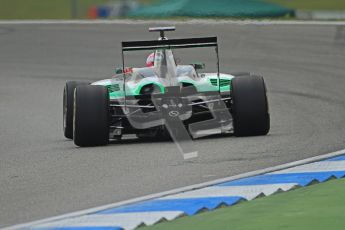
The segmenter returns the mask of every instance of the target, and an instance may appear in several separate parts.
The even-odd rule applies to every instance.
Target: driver
[[[146,61],[146,66],[149,67],[153,67],[154,66],[154,62],[155,54],[154,52],[150,54],[149,54]]]

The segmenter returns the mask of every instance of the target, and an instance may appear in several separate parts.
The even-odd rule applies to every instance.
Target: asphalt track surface
[[[219,39],[222,72],[247,71],[263,75],[267,84],[271,118],[271,130],[268,136],[238,138],[227,135],[200,139],[195,141],[200,157],[185,162],[173,142],[145,142],[132,138],[105,147],[79,148],[62,136],[62,92],[65,81],[102,79],[112,74],[113,67],[120,64],[120,44],[121,40],[153,39],[157,36],[146,32],[149,25],[0,25],[0,227],[39,219],[176,188],[315,156],[344,148],[345,126],[345,38],[337,35],[337,26],[297,25],[178,25],[177,31],[169,37],[187,37],[217,35]],[[133,57],[143,61],[146,57]],[[196,58],[201,53],[194,53]]]

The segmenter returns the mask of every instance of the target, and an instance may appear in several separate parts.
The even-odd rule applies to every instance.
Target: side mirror
[[[205,63],[193,63],[191,64],[197,72],[198,69],[199,70],[205,69]]]
[[[122,68],[120,67],[116,67],[115,70],[115,74],[122,74],[123,72]]]

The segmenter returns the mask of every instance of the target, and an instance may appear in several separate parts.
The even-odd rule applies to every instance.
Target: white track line
[[[91,213],[97,212],[102,210],[109,209],[121,206],[139,202],[151,199],[161,198],[165,196],[172,195],[197,189],[203,188],[214,185],[235,180],[239,179],[258,175],[272,172],[289,168],[330,158],[345,154],[345,149],[343,149],[338,151],[309,158],[285,164],[254,171],[241,174],[211,181],[203,183],[192,185],[163,192],[145,196],[140,197],[128,200],[106,205],[84,210],[62,215],[31,222],[12,226],[3,229],[19,229],[28,228],[33,225],[40,225],[49,222],[60,220],[66,218],[70,218],[85,215]]]
[[[274,184],[256,185],[234,186],[212,186],[196,190],[181,193],[163,197],[158,200],[177,199],[197,198],[208,197],[224,197],[239,196],[244,198],[249,201],[254,199],[262,195],[268,196],[280,191],[287,191],[298,187],[298,183],[287,183],[283,184]]]
[[[287,169],[276,171],[269,174],[295,173],[314,172],[318,172],[337,171],[345,171],[345,162],[343,161],[324,161],[322,162],[316,162],[311,164],[299,166]]]
[[[164,219],[169,221],[183,215],[183,212],[179,211],[169,211],[165,212],[150,212],[128,213],[121,213],[101,215],[93,214],[71,219],[67,219],[62,221],[48,223],[33,227],[36,229],[40,229],[63,228],[67,226],[70,227],[101,227],[118,226],[124,229],[134,229],[138,227],[143,224],[148,225],[152,225],[161,221]],[[140,221],[144,219],[146,221]]]
[[[199,24],[220,25],[230,24],[239,25],[316,25],[320,26],[325,25],[345,25],[345,21],[317,21],[283,20],[226,20],[204,19],[178,20],[140,20],[118,19],[113,20],[0,20],[0,25],[29,25],[36,24],[40,25],[51,24],[55,24],[59,25],[68,24],[82,25],[83,24],[126,24],[130,25],[143,24],[170,24],[177,25],[182,24],[195,25]]]

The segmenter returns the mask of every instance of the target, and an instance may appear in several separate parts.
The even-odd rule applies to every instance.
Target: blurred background
[[[0,0],[0,19],[103,19],[126,18],[135,18],[139,19],[152,18],[186,19],[191,18],[235,18],[239,19],[252,18],[306,19],[323,19],[328,20],[332,19],[341,20],[345,19],[345,0],[172,0],[68,0]]]

